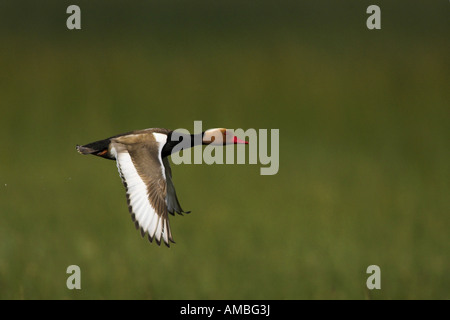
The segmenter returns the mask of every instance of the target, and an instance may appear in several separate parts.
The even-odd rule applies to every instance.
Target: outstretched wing
[[[168,209],[166,201],[167,195],[166,170],[162,161],[160,152],[167,136],[163,134],[154,133],[145,137],[138,137],[139,143],[135,143],[132,139],[137,137],[120,137],[112,140],[112,152],[115,153],[117,165],[123,183],[126,189],[127,200],[130,213],[137,229],[140,229],[142,237],[146,232],[150,243],[155,239],[158,245],[163,241],[168,247],[173,241],[168,216]],[[148,139],[148,141],[142,141],[142,139]]]
[[[184,213],[188,214],[191,211],[184,211],[181,207],[176,194],[175,188],[172,181],[172,174],[170,164],[168,158],[163,158],[163,164],[165,169],[165,173],[167,188],[167,192],[166,203],[168,208],[168,212],[172,214],[173,216],[175,212],[176,212],[181,215]]]

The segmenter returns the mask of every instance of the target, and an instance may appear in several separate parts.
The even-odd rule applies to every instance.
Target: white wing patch
[[[165,170],[164,165],[162,159],[161,153],[164,146],[167,140],[167,135],[158,133],[153,133],[153,135],[158,144],[158,160],[159,160],[162,172],[162,174],[165,180],[166,180]]]
[[[167,217],[157,214],[156,210],[149,201],[147,186],[139,175],[128,152],[126,151],[116,153],[116,157],[118,170],[120,175],[127,190],[127,197],[129,202],[130,210],[134,216],[135,221],[141,229],[141,232],[147,232],[151,241],[154,237],[159,245],[162,237],[167,246],[169,243],[169,237],[171,241],[170,228]]]

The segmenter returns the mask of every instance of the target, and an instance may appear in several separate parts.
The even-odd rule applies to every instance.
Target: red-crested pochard
[[[137,229],[139,229],[143,238],[147,232],[148,241],[152,242],[154,238],[159,246],[162,239],[166,245],[170,247],[170,242],[174,242],[170,227],[168,213],[174,215],[175,212],[181,215],[186,212],[180,206],[172,180],[171,168],[167,157],[180,149],[175,148],[181,141],[188,142],[187,147],[192,147],[198,144],[208,144],[219,145],[248,143],[234,136],[229,130],[221,128],[207,130],[199,134],[188,135],[161,128],[151,128],[118,135],[81,146],[76,147],[78,152],[85,155],[89,154],[116,161],[119,173],[126,190],[126,195],[129,211]]]

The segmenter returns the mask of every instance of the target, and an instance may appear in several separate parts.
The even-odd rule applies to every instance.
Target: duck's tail
[[[93,155],[102,157],[108,159],[114,160],[109,151],[110,139],[103,139],[105,140],[101,140],[81,146],[79,145],[76,146],[77,151],[81,154],[86,155],[92,154]]]

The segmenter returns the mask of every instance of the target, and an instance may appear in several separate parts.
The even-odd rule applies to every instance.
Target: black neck
[[[197,134],[190,134],[190,135],[172,131],[167,135],[167,140],[161,152],[161,155],[163,158],[169,156],[174,152],[180,151],[180,148],[184,149],[193,147],[197,145],[202,145],[202,143],[204,132]],[[181,145],[175,150],[174,150],[177,145]]]

